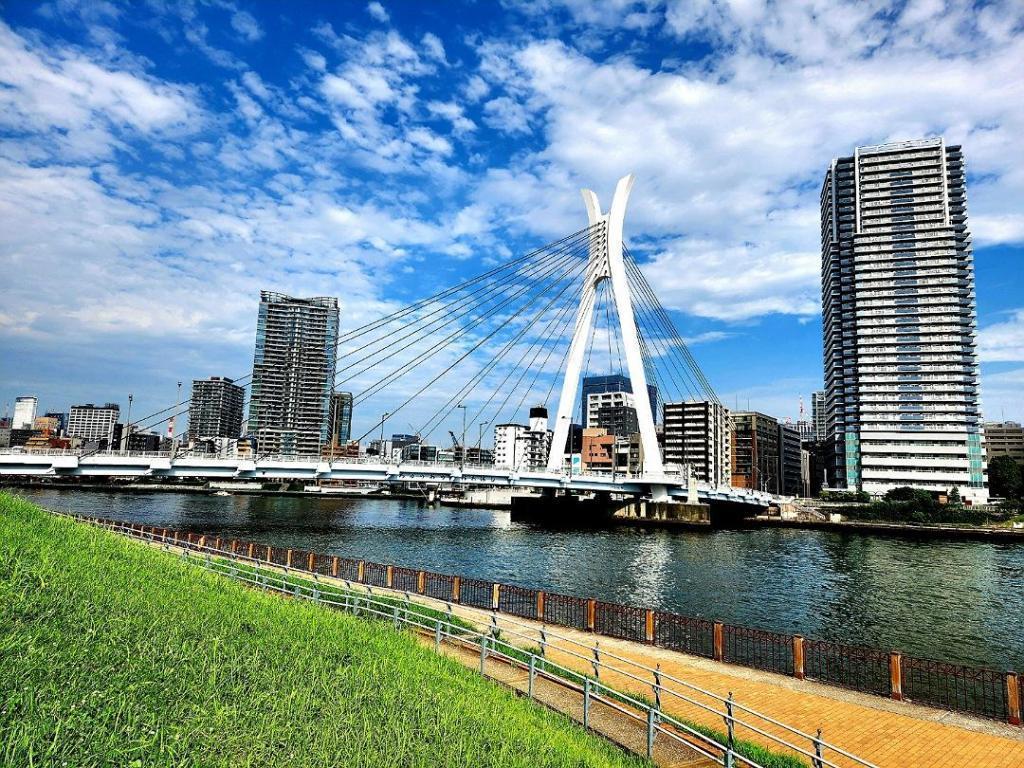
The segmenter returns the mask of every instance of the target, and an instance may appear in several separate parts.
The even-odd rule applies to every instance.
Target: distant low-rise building
[[[602,428],[583,428],[581,462],[584,472],[611,472],[615,465],[615,449],[616,437]]]
[[[102,406],[97,406],[92,404],[74,405],[69,410],[67,433],[69,437],[78,438],[87,444],[94,443],[100,443],[103,448],[116,445],[120,431],[118,420],[120,413],[119,405],[112,403],[108,403]]]
[[[776,419],[758,412],[733,412],[731,421],[732,431],[731,435],[732,483],[733,487],[776,493],[780,491],[779,424]]]
[[[985,422],[984,427],[986,461],[991,462],[993,458],[1000,456],[1007,456],[1024,465],[1024,426],[1017,422],[1009,421],[1003,422]]]

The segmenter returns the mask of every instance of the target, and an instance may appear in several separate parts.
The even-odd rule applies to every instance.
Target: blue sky
[[[1024,419],[1024,151],[1024,6],[1018,3],[905,2],[607,2],[262,3],[6,2],[0,9],[0,401],[35,393],[42,409],[64,409],[71,403],[134,400],[143,412],[172,402],[177,380],[250,371],[259,289],[341,297],[343,329],[584,226],[579,187],[592,187],[607,201],[619,175],[638,174],[627,220],[627,239],[723,401],[795,418],[800,397],[821,386],[818,193],[829,160],[862,144],[937,135],[964,146],[969,170],[969,211],[975,251],[985,416]]]

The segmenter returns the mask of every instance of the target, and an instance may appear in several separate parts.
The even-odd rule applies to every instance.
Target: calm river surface
[[[507,511],[431,508],[410,501],[339,498],[120,493],[24,489],[20,494],[51,508],[222,535],[448,573],[708,617],[747,626],[902,651],[911,655],[1024,671],[1024,544],[932,541],[787,529],[699,532],[653,531],[621,527],[598,530],[551,529],[510,521]]]

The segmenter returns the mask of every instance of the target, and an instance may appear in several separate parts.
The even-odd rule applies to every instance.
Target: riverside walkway
[[[738,725],[737,737],[778,750],[778,739],[795,740],[792,728],[811,735],[823,728],[822,739],[879,767],[940,766],[980,768],[1024,765],[1024,728],[862,694],[818,683],[716,662],[649,645],[617,639],[443,601],[400,590],[366,586],[321,574],[315,577],[321,582],[378,595],[398,596],[417,604],[443,610],[481,628],[489,627],[506,641],[534,653],[541,646],[545,658],[561,666],[599,677],[601,682],[625,693],[652,699],[654,689],[648,679],[655,666],[661,673],[659,710],[688,722],[723,730],[722,716],[702,706],[701,696],[734,697],[738,719],[757,724],[763,735]],[[500,664],[488,659],[486,674],[516,689],[523,687],[522,675],[502,670]],[[705,761],[679,753],[654,755],[658,765],[703,765]],[[480,657],[447,650],[466,665],[477,665]],[[303,570],[260,562],[260,567],[302,575]],[[554,707],[575,718],[573,701]],[[604,734],[630,748],[631,739]]]

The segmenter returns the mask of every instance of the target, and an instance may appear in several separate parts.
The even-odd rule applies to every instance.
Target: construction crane
[[[449,429],[449,433],[453,444],[453,447],[457,448],[461,447],[460,443],[456,435],[453,431]]]

